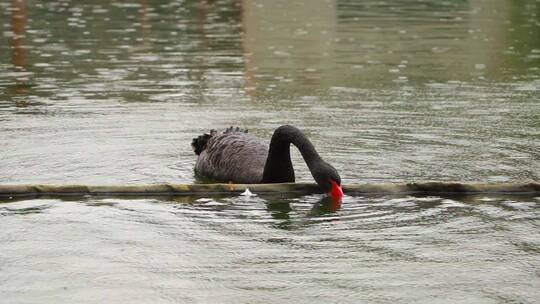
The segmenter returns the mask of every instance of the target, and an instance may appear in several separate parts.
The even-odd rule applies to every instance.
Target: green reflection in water
[[[306,131],[326,155],[332,155],[338,168],[352,171],[343,176],[350,181],[448,180],[504,181],[538,179],[538,145],[540,60],[539,3],[533,0],[513,1],[338,1],[316,0],[307,2],[278,0],[230,1],[54,1],[40,2],[16,0],[0,3],[0,109],[2,144],[11,148],[12,159],[0,161],[8,176],[3,181],[16,181],[42,175],[44,180],[65,181],[73,176],[49,175],[52,167],[92,177],[115,176],[113,181],[171,180],[194,181],[192,169],[194,157],[188,144],[193,135],[233,124],[243,126],[266,138],[279,124],[294,124]],[[18,167],[21,162],[40,167],[26,172]],[[121,169],[117,160],[127,156],[134,156]],[[96,170],[104,155],[109,161]],[[70,157],[51,159],[50,154]]]

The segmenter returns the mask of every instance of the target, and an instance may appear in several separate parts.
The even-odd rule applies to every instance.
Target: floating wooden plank
[[[170,196],[187,195],[206,195],[234,193],[240,193],[249,188],[251,192],[258,194],[271,193],[297,193],[302,194],[321,193],[321,189],[316,184],[310,183],[280,183],[276,184],[164,184],[142,185],[19,185],[0,185],[0,197],[27,196],[155,196],[166,195]],[[540,183],[536,182],[524,183],[498,183],[494,184],[472,183],[425,182],[427,183],[400,183],[343,185],[345,194],[398,194],[403,193],[426,194],[469,194],[482,193],[505,194],[525,194],[540,195]]]

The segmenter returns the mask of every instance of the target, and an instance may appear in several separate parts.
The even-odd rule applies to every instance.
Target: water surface
[[[186,197],[174,199],[84,199],[73,202],[50,199],[25,200],[0,204],[1,231],[0,236],[0,291],[4,303],[226,303],[325,303],[329,302],[350,303],[533,303],[540,297],[540,234],[540,197],[476,197],[456,198],[434,197],[346,197],[341,208],[333,213],[331,204],[319,195],[298,197]]]
[[[293,124],[304,130],[326,160],[339,169],[344,183],[430,181],[526,182],[540,180],[540,0],[397,1],[285,0],[149,1],[14,1],[0,1],[0,184],[54,183],[106,184],[193,183],[195,157],[190,146],[191,139],[211,129],[237,125],[267,139],[281,124]],[[538,197],[347,197],[339,210],[316,195],[299,197],[228,197],[150,198],[137,200],[78,198],[71,201],[51,199],[7,200],[0,204],[0,294],[3,303],[329,303],[535,303],[540,298]],[[309,173],[297,152],[293,155],[298,181],[311,181]]]
[[[0,161],[2,183],[126,183],[193,182],[194,155],[190,146],[191,138],[209,130],[238,125],[268,139],[277,125],[294,124],[305,131],[323,155],[340,170],[346,183],[424,180],[493,182],[539,180],[540,148],[540,22],[538,1],[327,1],[219,1],[84,1],[35,1],[0,2],[0,143],[4,149]],[[309,180],[309,172],[295,153],[299,179]]]

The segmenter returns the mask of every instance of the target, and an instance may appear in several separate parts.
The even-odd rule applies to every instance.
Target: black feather
[[[197,137],[198,138],[193,138],[191,145],[196,155],[200,155],[203,150],[206,149],[207,144],[211,137],[217,135],[217,131],[213,129],[209,132],[211,133],[206,133]],[[244,129],[237,127],[235,128],[232,126],[228,128],[221,134],[228,134],[237,132],[240,133],[248,133],[248,129]]]

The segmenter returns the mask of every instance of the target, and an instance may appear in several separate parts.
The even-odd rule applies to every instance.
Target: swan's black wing
[[[229,128],[223,133],[219,134],[214,130],[207,134],[195,138],[192,143],[195,153],[199,155],[195,167],[195,172],[200,175],[223,182],[246,183],[260,183],[262,180],[263,172],[268,152],[268,143],[240,129],[233,129]]]

